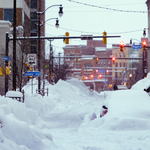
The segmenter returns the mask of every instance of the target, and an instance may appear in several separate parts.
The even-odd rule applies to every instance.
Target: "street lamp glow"
[[[129,74],[130,79],[132,76],[132,74]]]

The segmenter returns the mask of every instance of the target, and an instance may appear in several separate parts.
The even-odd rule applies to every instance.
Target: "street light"
[[[42,26],[48,21],[54,19],[56,19],[55,27],[58,28],[59,26],[59,22],[58,18],[51,18],[47,20],[43,23],[39,25]]]
[[[130,80],[130,89],[131,87],[131,82],[132,74],[130,72],[129,76]]]
[[[41,52],[40,47],[41,49],[40,42],[40,31],[41,33],[40,29],[41,25],[41,20],[40,16],[46,12],[49,8],[56,6],[60,6],[59,9],[59,13],[58,11],[60,18],[63,14],[62,8],[63,10],[63,8],[61,4],[59,5],[52,5],[50,6],[42,12],[40,10],[40,6],[39,8],[39,12],[36,12],[36,13],[38,16],[38,54],[37,52],[38,58],[38,69],[39,73],[41,69],[40,62],[40,58]],[[41,84],[40,77],[38,77],[38,92],[39,94],[41,90],[40,89]],[[58,22],[58,18],[56,21],[56,26],[58,27],[59,26]]]

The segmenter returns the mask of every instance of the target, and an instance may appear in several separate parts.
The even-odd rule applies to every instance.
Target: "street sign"
[[[36,72],[25,72],[25,76],[27,77],[28,76],[40,76],[40,72],[38,71],[34,71]]]
[[[98,70],[99,73],[106,73],[106,70]]]
[[[31,65],[36,65],[36,54],[28,54],[28,64]]]
[[[7,60],[11,60],[11,57],[5,56],[1,59],[5,61]]]
[[[142,49],[142,45],[132,45],[132,49]]]

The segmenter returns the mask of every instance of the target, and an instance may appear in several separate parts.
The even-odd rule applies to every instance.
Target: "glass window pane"
[[[4,20],[8,20],[7,21],[13,22],[13,11],[14,13],[13,9],[4,9]]]
[[[36,54],[37,52],[37,47],[35,46],[31,46],[31,53],[32,53]]]
[[[35,21],[31,21],[31,32],[37,32],[37,24],[36,26],[37,22]]]
[[[37,9],[37,0],[31,0],[30,3],[31,8],[33,8]]]

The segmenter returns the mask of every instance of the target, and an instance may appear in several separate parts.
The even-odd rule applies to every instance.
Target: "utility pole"
[[[8,75],[6,75],[6,66],[8,66],[8,60],[6,60],[5,63],[5,95],[7,93],[8,89]],[[8,57],[8,48],[9,36],[8,38],[9,33],[7,31],[6,36],[6,45],[5,56]]]
[[[60,55],[61,53],[59,51],[58,55],[59,53],[59,71],[60,69]]]
[[[49,83],[52,83],[52,79],[53,69],[53,49],[51,43],[51,41],[54,41],[52,39],[48,40],[50,41],[50,48],[49,61]]]
[[[40,28],[40,21],[41,23],[40,19],[40,15],[38,15],[38,53],[37,51],[38,59],[38,71],[40,72],[41,71],[40,68],[41,68],[40,64],[41,62],[40,57],[41,53],[40,55],[41,52],[40,47],[41,49],[40,40],[40,31],[41,33]],[[38,91],[40,94],[40,85],[41,87],[40,75],[38,78]],[[40,11],[40,2],[39,4],[39,13]]]
[[[16,66],[16,0],[14,0],[14,8],[13,23],[13,90],[17,91],[16,90],[16,77],[17,73]]]

